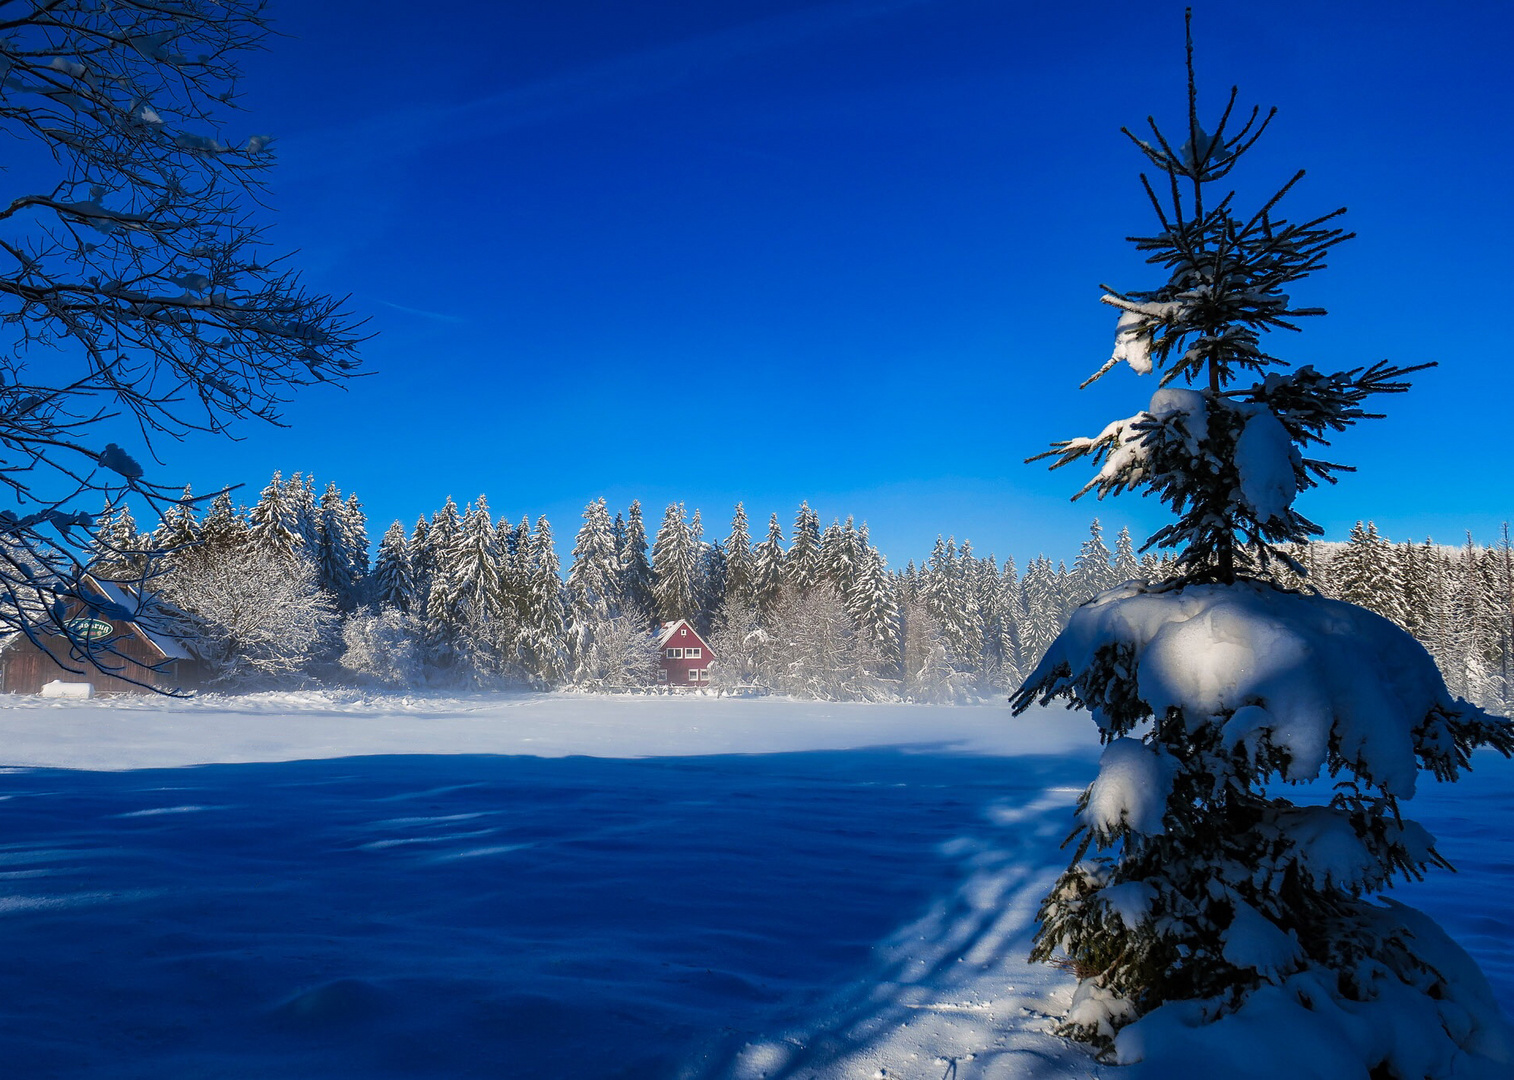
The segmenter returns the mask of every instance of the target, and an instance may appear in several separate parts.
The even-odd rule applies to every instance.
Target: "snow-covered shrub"
[[[578,640],[576,684],[586,689],[613,692],[643,690],[656,685],[659,653],[656,636],[648,631],[644,619],[629,615],[597,620],[583,628]]]
[[[419,686],[424,676],[424,661],[421,643],[422,625],[416,617],[389,606],[375,610],[358,611],[349,616],[342,628],[343,653],[340,659],[342,667],[360,679],[390,688],[403,689]]]
[[[1097,777],[1079,801],[1074,862],[1042,904],[1034,957],[1069,956],[1082,981],[1063,1030],[1127,1061],[1160,1057],[1176,1035],[1220,1020],[1235,1031],[1270,1015],[1276,1028],[1307,1024],[1348,1050],[1334,1076],[1413,1078],[1510,1074],[1514,1042],[1474,965],[1422,915],[1372,898],[1394,880],[1446,865],[1427,831],[1400,813],[1423,773],[1456,781],[1478,746],[1514,753],[1514,726],[1452,696],[1430,656],[1403,628],[1368,610],[1261,580],[1287,550],[1320,530],[1293,508],[1294,497],[1340,467],[1304,456],[1310,445],[1368,415],[1360,404],[1373,393],[1403,391],[1409,370],[1382,364],[1326,376],[1306,366],[1284,375],[1261,347],[1260,333],[1322,312],[1293,306],[1283,288],[1307,276],[1346,235],[1324,216],[1297,225],[1277,215],[1291,181],[1254,216],[1208,194],[1267,125],[1255,111],[1239,131],[1226,133],[1235,95],[1213,135],[1198,127],[1190,62],[1189,131],[1179,149],[1153,126],[1153,141],[1134,140],[1169,183],[1147,189],[1162,221],[1159,233],[1136,243],[1172,275],[1158,290],[1105,296],[1120,312],[1115,353],[1100,375],[1123,360],[1139,373],[1163,372],[1148,409],[1094,437],[1057,444],[1057,466],[1090,456],[1100,469],[1085,489],[1105,494],[1143,486],[1169,504],[1177,518],[1148,542],[1180,549],[1176,578],[1111,588],[1079,608],[1013,699],[1017,710],[1061,698],[1090,711],[1106,746]],[[1282,793],[1320,777],[1334,782],[1325,805],[1294,805]]]

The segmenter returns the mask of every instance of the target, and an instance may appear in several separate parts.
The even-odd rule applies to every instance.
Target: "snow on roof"
[[[156,602],[149,600],[145,601],[133,590],[126,588],[115,582],[101,580],[86,574],[85,583],[111,604],[129,614],[130,618],[126,619],[132,630],[168,660],[189,660],[195,657],[183,641],[153,625],[153,616],[162,614],[164,609]]]
[[[661,628],[658,640],[659,647],[666,645],[667,641],[671,638],[675,630],[681,626],[688,627],[692,632],[692,628],[683,618],[670,623],[664,623]]]

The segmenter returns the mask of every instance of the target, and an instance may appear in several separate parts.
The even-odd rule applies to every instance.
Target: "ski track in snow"
[[[1037,903],[1067,857],[1058,847],[1098,754],[1087,717],[1036,713],[1015,721],[1004,707],[948,708],[655,698],[374,699],[317,694],[192,702],[38,704],[0,697],[0,949],[0,1058],[14,1077],[391,1077],[944,1078],[1132,1077],[1045,1033],[1072,991],[1066,972],[1025,962]],[[1461,785],[1426,784],[1409,806],[1461,871],[1397,890],[1398,898],[1432,913],[1479,961],[1504,1000],[1514,999],[1514,919],[1505,900],[1514,865],[1514,766],[1484,759]]]

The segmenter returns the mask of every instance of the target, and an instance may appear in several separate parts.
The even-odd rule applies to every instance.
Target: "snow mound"
[[[1162,592],[1132,583],[1105,592],[1075,612],[1067,628],[1048,651],[1026,685],[1061,690],[1112,650],[1121,668],[1129,664],[1145,714],[1161,717],[1180,709],[1190,729],[1208,721],[1221,725],[1225,743],[1259,757],[1267,750],[1281,752],[1286,781],[1316,779],[1332,755],[1387,793],[1405,798],[1413,795],[1420,758],[1448,753],[1450,726],[1464,706],[1452,700],[1431,657],[1409,634],[1376,613],[1324,597],[1285,592],[1263,584],[1242,582],[1232,586],[1196,585]],[[1117,730],[1109,714],[1097,710],[1095,717],[1105,731]]]
[[[1362,1002],[1341,997],[1334,974],[1313,966],[1252,994],[1239,1010],[1214,1020],[1218,1002],[1182,1001],[1166,1004],[1122,1029],[1115,1038],[1116,1060],[1124,1065],[1138,1064],[1134,1078],[1159,1077],[1169,1080],[1213,1075],[1214,1063],[1223,1061],[1232,1080],[1269,1080],[1282,1074],[1296,1080],[1367,1080],[1385,1065],[1389,1075],[1404,1077],[1452,1076],[1469,1080],[1504,1080],[1514,1074],[1514,1029],[1500,1013],[1497,999],[1475,962],[1428,916],[1391,901],[1372,909],[1384,930],[1410,935],[1424,955],[1433,956],[1442,986],[1437,999],[1385,972],[1357,972],[1375,983],[1375,997]]]

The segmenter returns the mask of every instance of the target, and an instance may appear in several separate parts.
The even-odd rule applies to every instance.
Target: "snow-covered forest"
[[[251,507],[237,506],[225,492],[206,503],[187,495],[144,534],[125,508],[100,523],[96,567],[103,576],[149,579],[152,588],[187,618],[220,687],[267,685],[314,674],[391,687],[559,687],[627,691],[654,687],[656,644],[647,631],[660,621],[687,617],[708,636],[713,650],[712,689],[770,691],[817,699],[960,701],[997,697],[1015,688],[1083,601],[1120,581],[1169,578],[1172,560],[1138,551],[1127,529],[1109,539],[1096,519],[1071,562],[1038,554],[1018,564],[943,536],[922,560],[892,565],[851,518],[824,526],[806,502],[787,529],[775,513],[755,534],[742,505],[724,530],[707,529],[702,512],[671,504],[651,529],[638,502],[614,516],[601,498],[586,506],[569,554],[560,558],[547,518],[495,519],[484,495],[460,509],[451,498],[408,530],[396,520],[373,553],[360,498],[300,473],[274,477]],[[1453,693],[1500,713],[1514,703],[1514,554],[1507,532],[1494,546],[1393,542],[1360,522],[1345,543],[1314,542],[1291,549],[1308,578],[1278,567],[1287,587],[1316,590],[1378,612],[1412,632],[1435,656]]]

